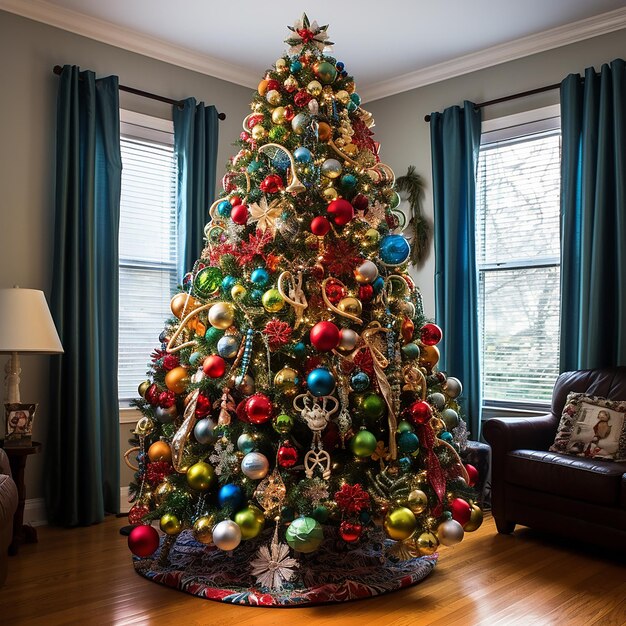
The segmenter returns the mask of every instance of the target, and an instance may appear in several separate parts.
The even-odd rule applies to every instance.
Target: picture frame
[[[5,403],[5,430],[4,447],[26,447],[32,445],[32,432],[33,422],[38,404],[9,403]]]

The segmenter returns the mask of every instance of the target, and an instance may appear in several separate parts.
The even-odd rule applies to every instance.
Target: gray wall
[[[365,108],[373,113],[376,122],[374,139],[381,143],[380,159],[393,168],[397,177],[405,174],[409,165],[415,165],[418,172],[425,178],[427,185],[424,210],[431,222],[433,214],[429,124],[423,121],[425,115],[469,100],[477,103],[559,82],[568,74],[582,72],[587,67],[601,64],[626,55],[626,29],[482,70],[365,104]],[[517,100],[483,109],[483,119],[490,119],[552,104],[558,103],[558,89],[542,94]],[[426,315],[434,317],[434,257],[431,243],[429,254],[423,266],[413,272],[424,298]]]
[[[252,90],[110,46],[5,12],[0,11],[0,82],[2,86],[0,100],[0,287],[20,286],[41,289],[48,295],[51,283],[54,216],[54,169],[56,92],[59,78],[51,72],[54,65],[72,64],[95,71],[98,76],[117,74],[122,84],[178,99],[192,96],[216,107],[228,117],[220,125],[220,141],[218,157],[218,181],[223,174],[224,165],[233,151],[232,143],[238,138],[243,118],[248,114]],[[48,372],[50,357],[23,356],[21,394],[22,401],[34,401],[40,403],[34,426],[34,438],[44,444],[49,411]],[[121,104],[125,108],[169,119],[171,106],[121,92]],[[27,499],[43,496],[42,481],[43,454],[29,458],[27,466]],[[129,425],[122,425],[121,450],[127,449]],[[123,485],[132,474],[124,467]],[[0,357],[0,366],[4,367],[5,357]]]
[[[19,286],[43,289],[48,295],[52,276],[52,237],[54,222],[54,138],[57,77],[52,74],[52,66],[67,63],[93,70],[99,75],[118,74],[121,83],[177,99],[192,96],[216,105],[228,118],[220,124],[219,177],[223,174],[223,165],[234,150],[231,144],[237,138],[251,98],[249,89],[132,53],[7,13],[0,11],[0,82],[3,86],[0,107],[0,287]],[[376,118],[375,139],[381,142],[381,157],[400,177],[412,163],[427,180],[426,213],[432,217],[429,128],[422,118],[426,114],[469,99],[478,102],[559,81],[567,74],[626,55],[625,30],[610,34],[366,104]],[[45,443],[46,422],[49,410],[48,381],[49,357],[23,357],[22,400],[40,402],[35,424],[35,438]],[[485,119],[557,102],[558,93],[552,93],[486,109]],[[424,295],[427,315],[434,315],[433,278],[434,266],[432,246],[426,264],[414,273]],[[169,106],[121,93],[122,107],[165,118],[169,117]],[[27,470],[27,498],[41,497],[42,457],[29,459]],[[121,425],[121,448],[125,450],[130,426]],[[122,485],[131,476],[124,466]]]

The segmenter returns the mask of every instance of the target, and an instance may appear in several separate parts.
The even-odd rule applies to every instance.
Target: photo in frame
[[[23,447],[32,445],[32,429],[34,417],[38,404],[5,403],[5,430],[4,447]]]

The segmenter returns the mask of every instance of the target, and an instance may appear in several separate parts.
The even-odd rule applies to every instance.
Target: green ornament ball
[[[420,350],[418,345],[414,343],[408,343],[401,348],[402,353],[404,357],[408,360],[414,360],[418,358],[420,354]]]
[[[237,447],[239,451],[246,454],[255,450],[256,448],[256,442],[253,436],[248,433],[242,433],[237,440]]]
[[[322,524],[328,520],[329,515],[329,511],[327,507],[322,505],[318,505],[313,511],[311,515],[313,518]]]
[[[261,299],[263,306],[266,311],[273,313],[280,311],[284,306],[285,302],[277,289],[270,289],[264,293]]]
[[[365,417],[374,420],[380,419],[385,413],[385,403],[382,397],[374,393],[369,393],[364,396],[359,408]]]
[[[401,420],[398,424],[397,429],[397,433],[400,434],[406,432],[413,432],[413,427],[409,422],[405,420]]]
[[[264,516],[261,510],[254,506],[251,505],[237,512],[234,517],[235,523],[240,527],[243,540],[251,539],[257,536],[263,529],[265,522]]]
[[[192,489],[203,491],[207,490],[215,482],[215,474],[214,469],[211,465],[204,462],[198,462],[191,466],[186,473],[187,482]]]
[[[197,366],[203,358],[202,354],[199,352],[194,352],[190,355],[189,360],[189,364],[192,366]]]
[[[275,431],[281,435],[285,435],[289,433],[292,429],[294,425],[294,421],[293,417],[287,414],[280,414],[274,418],[272,425]]]
[[[374,452],[377,445],[377,439],[369,430],[360,430],[350,441],[350,446],[354,455],[361,458],[366,458],[371,456]]]
[[[196,274],[193,285],[194,291],[196,295],[203,298],[207,298],[219,289],[222,283],[223,277],[222,271],[217,267],[205,267]]]
[[[226,334],[224,330],[217,328],[213,326],[209,326],[205,334],[205,339],[212,344],[216,344],[219,339]]]
[[[337,71],[336,67],[332,64],[326,61],[318,62],[314,67],[314,72],[317,77],[324,84],[330,84],[334,82],[337,76]]]
[[[310,553],[315,551],[322,542],[324,537],[322,527],[319,522],[311,517],[301,517],[294,520],[287,529],[286,534],[286,540],[289,546],[296,551],[304,553]]]

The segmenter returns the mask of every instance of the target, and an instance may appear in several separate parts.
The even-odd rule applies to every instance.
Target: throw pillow
[[[618,401],[572,392],[568,396],[564,407],[556,437],[550,451],[563,453],[581,457],[596,458],[605,460],[626,461],[626,401]]]

